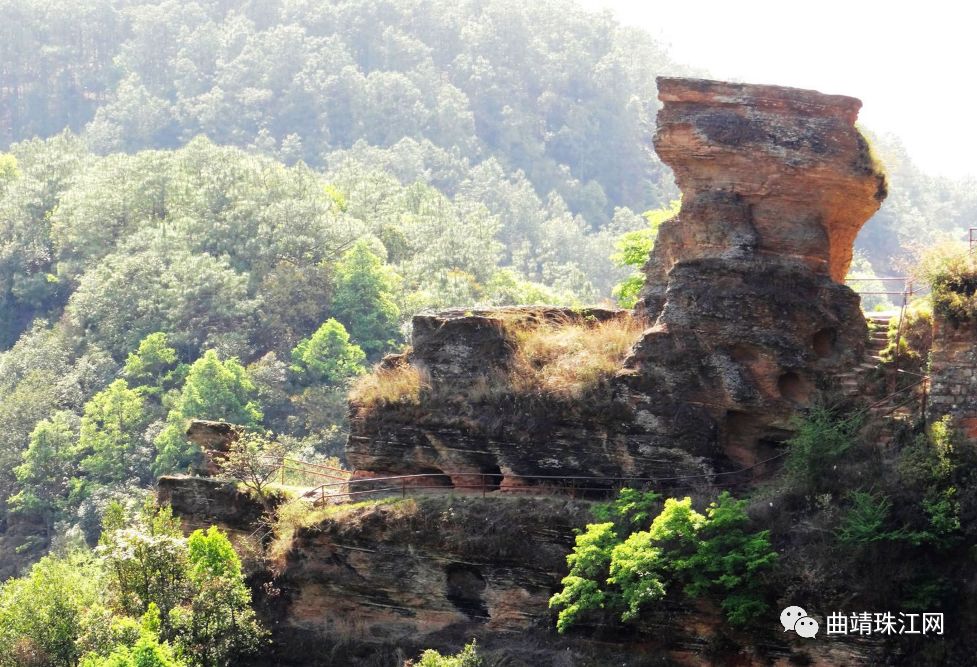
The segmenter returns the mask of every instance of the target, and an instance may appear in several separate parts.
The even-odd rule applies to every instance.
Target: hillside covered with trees
[[[410,316],[425,308],[534,304],[632,303],[643,278],[632,272],[652,247],[655,231],[680,194],[652,148],[658,75],[693,74],[647,34],[565,0],[543,2],[415,0],[89,0],[0,0],[0,526],[24,521],[41,528],[13,541],[0,539],[0,579],[12,576],[48,551],[123,540],[117,514],[124,511],[152,537],[155,518],[140,510],[146,491],[159,474],[184,471],[200,456],[183,435],[188,418],[222,419],[272,433],[288,450],[311,462],[341,457],[349,388],[374,362],[402,347]],[[859,267],[885,276],[903,271],[913,263],[921,239],[962,238],[977,216],[977,187],[921,173],[895,137],[876,137],[875,150],[889,171],[889,200],[858,238]],[[163,524],[184,581],[172,608],[193,607],[213,578],[194,569],[192,549],[166,517]],[[133,645],[156,620],[145,595],[120,620]],[[152,635],[178,645],[206,641],[174,625]],[[123,583],[98,579],[86,593],[89,607]],[[58,561],[44,561],[55,579],[89,571],[89,560],[63,572]],[[22,579],[10,594],[30,596],[31,579]]]

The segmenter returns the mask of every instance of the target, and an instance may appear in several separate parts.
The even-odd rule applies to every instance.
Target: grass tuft
[[[540,393],[568,398],[579,398],[599,383],[608,379],[621,368],[622,363],[643,330],[640,321],[632,318],[621,318],[594,323],[582,322],[548,323],[532,328],[518,329],[513,332],[517,342],[517,350],[508,380],[512,391],[516,393]]]
[[[430,385],[426,375],[415,366],[405,363],[389,368],[377,367],[372,372],[359,377],[351,388],[349,396],[352,404],[362,409],[368,409],[379,406],[397,404],[414,405],[419,404],[422,389]]]

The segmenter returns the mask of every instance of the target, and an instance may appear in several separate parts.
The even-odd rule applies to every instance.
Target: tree
[[[194,418],[220,420],[249,427],[257,426],[262,418],[262,413],[254,398],[257,389],[242,365],[234,357],[222,362],[214,350],[209,350],[191,365],[184,385],[167,417],[167,425],[156,439],[158,452],[153,467],[157,474],[178,469],[191,463],[200,453],[195,447],[184,438],[187,420]]]
[[[18,167],[17,161],[15,156],[7,153],[0,153],[0,193],[1,195],[9,183],[21,177],[21,173]]]
[[[245,583],[240,561],[226,536],[213,525],[207,531],[195,530],[188,539],[189,579],[194,592],[188,604],[174,614],[175,638],[181,654],[188,657],[193,665],[204,667],[221,667],[234,664],[236,660],[257,650],[267,635],[250,605],[251,595]]]
[[[687,582],[684,592],[693,598],[713,593],[721,598],[721,605],[729,621],[735,625],[746,625],[762,617],[767,608],[762,596],[761,574],[775,564],[778,556],[771,548],[769,530],[747,532],[750,520],[746,512],[747,501],[735,499],[725,490],[706,510],[705,519],[697,535],[694,553],[687,559],[675,558],[674,570],[683,574]]]
[[[363,364],[367,356],[359,346],[351,343],[346,329],[337,320],[330,318],[319,327],[311,337],[302,339],[292,351],[292,372],[296,374],[304,384],[321,383],[337,385],[365,371]]]
[[[169,624],[169,612],[180,604],[187,596],[187,576],[189,565],[186,540],[183,536],[178,519],[174,518],[170,507],[156,508],[148,496],[137,517],[128,526],[125,518],[113,513],[108,516],[96,553],[105,565],[108,576],[108,587],[114,607],[120,612],[135,617],[140,617],[154,605],[159,609],[164,627]]]
[[[30,436],[28,448],[23,454],[23,463],[13,471],[22,490],[8,500],[14,508],[26,512],[36,512],[45,517],[49,532],[55,519],[64,508],[68,499],[69,483],[75,471],[73,451],[78,435],[79,425],[77,416],[68,411],[58,411],[50,418],[39,423]]]
[[[626,280],[613,287],[613,293],[622,307],[633,308],[637,302],[638,294],[644,284],[645,277],[641,269],[647,261],[656,240],[660,226],[677,215],[681,207],[681,200],[672,200],[667,208],[645,212],[644,216],[648,223],[646,228],[625,233],[615,243],[616,252],[610,258],[616,266],[636,268]]]
[[[403,667],[484,667],[485,662],[478,653],[476,640],[474,640],[468,644],[457,654],[446,656],[435,650],[429,649],[423,652],[417,661],[407,661]]]
[[[161,643],[152,635],[144,632],[131,648],[127,646],[118,646],[109,655],[104,657],[93,654],[88,655],[80,662],[80,667],[185,667],[186,663],[174,657],[173,651],[167,643]]]
[[[343,323],[354,341],[370,356],[374,356],[392,347],[399,334],[399,322],[400,312],[393,298],[397,283],[396,275],[383,263],[383,259],[373,251],[366,239],[355,242],[351,249],[345,252],[335,268],[333,309],[337,319]]]
[[[281,467],[288,450],[284,445],[255,432],[246,432],[230,444],[227,452],[220,460],[218,465],[223,475],[241,483],[254,492],[261,501],[267,505],[267,486]]]
[[[49,665],[53,667],[75,667],[80,657],[76,642],[81,633],[84,615],[88,609],[96,605],[100,596],[102,577],[101,570],[88,554],[72,554],[66,557],[46,556],[33,566],[26,577],[8,580],[0,589],[0,667],[20,667],[24,665]]]
[[[145,402],[139,391],[130,389],[126,381],[119,378],[97,394],[85,405],[77,451],[81,459],[81,468],[99,483],[108,484],[121,482],[135,477],[147,482],[152,455],[142,436],[151,416],[145,411]]]
[[[129,353],[122,371],[123,376],[134,386],[145,386],[161,388],[166,385],[172,384],[174,379],[174,373],[178,365],[178,358],[176,350],[168,345],[168,336],[162,332],[155,332],[143,338],[136,350]]]
[[[657,496],[625,489],[617,500],[598,508],[597,514],[614,517],[615,521],[588,525],[586,531],[577,536],[574,551],[566,558],[570,572],[562,581],[564,588],[550,599],[550,606],[558,608],[557,629],[562,633],[587,614],[602,610],[618,613],[623,621],[636,620],[648,604],[665,597],[670,587],[680,587],[690,597],[717,596],[731,624],[744,625],[757,619],[766,608],[760,576],[778,559],[769,542],[769,531],[747,532],[749,520],[745,510],[746,501],[737,501],[724,491],[702,514],[694,510],[689,497],[682,499],[669,498],[647,530],[634,530],[637,519],[646,517]]]

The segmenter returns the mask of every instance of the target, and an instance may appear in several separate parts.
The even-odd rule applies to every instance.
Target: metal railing
[[[846,285],[876,282],[883,288],[887,287],[890,283],[902,284],[902,290],[893,290],[881,289],[877,291],[852,289],[861,296],[893,296],[898,297],[899,314],[898,318],[895,345],[894,365],[895,373],[899,372],[900,351],[903,337],[903,328],[905,317],[905,313],[911,299],[915,294],[913,278],[908,276],[880,277],[865,277],[851,276],[845,279]]]
[[[353,472],[337,467],[314,463],[290,457],[277,458],[265,457],[265,462],[274,465],[276,469],[271,476],[284,486],[294,478],[288,475],[298,476],[300,483],[295,485],[306,486],[305,481],[309,478],[313,479],[313,484],[322,480],[337,481],[344,481],[350,478]]]
[[[356,497],[398,493],[405,498],[412,492],[437,490],[444,492],[471,491],[485,496],[490,492],[498,491],[504,494],[530,494],[583,496],[588,497],[599,496],[606,497],[625,487],[671,491],[706,486],[711,489],[726,488],[755,484],[758,480],[755,476],[727,481],[716,481],[753,470],[787,455],[787,450],[740,469],[690,475],[647,477],[627,476],[530,475],[464,471],[408,474],[352,479],[341,482],[328,482],[309,490],[304,496],[322,504],[328,500],[351,499]],[[373,487],[356,490],[366,485]],[[698,479],[698,484],[688,481]]]

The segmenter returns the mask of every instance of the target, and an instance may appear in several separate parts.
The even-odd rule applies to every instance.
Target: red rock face
[[[789,88],[685,79],[660,78],[659,96],[664,105],[659,115],[655,146],[662,160],[672,168],[684,198],[680,218],[663,226],[659,254],[663,261],[706,256],[769,256],[777,261],[794,260],[841,283],[851,262],[853,241],[861,227],[879,207],[886,194],[885,177],[876,166],[863,137],[853,125],[861,104],[857,99]]]
[[[418,405],[381,407],[366,417],[353,411],[346,458],[354,468],[395,473],[450,471],[501,474],[505,490],[520,475],[559,475],[709,478],[715,473],[747,468],[747,478],[763,470],[753,465],[778,453],[793,431],[793,418],[822,398],[834,375],[853,366],[863,354],[867,333],[858,296],[841,283],[850,263],[855,235],[884,199],[887,184],[854,124],[860,101],[796,89],[685,79],[659,79],[661,107],[654,147],[673,171],[684,196],[680,215],[663,225],[650,260],[637,314],[648,326],[610,385],[610,399],[597,404],[559,405],[526,419],[525,410],[501,411],[515,400],[487,403],[470,391],[493,367],[504,366],[513,345],[493,323],[501,313],[443,313],[415,318],[410,364],[426,370],[442,396],[473,396],[463,405],[434,402],[423,394]],[[538,309],[522,317],[579,317],[556,309]]]
[[[854,123],[861,103],[856,99],[788,88],[685,79],[658,79],[662,103],[654,146],[665,163],[672,167],[684,199],[679,216],[663,224],[646,270],[647,278],[638,309],[651,325],[627,362],[626,397],[638,415],[658,424],[659,441],[679,444],[683,449],[746,467],[773,453],[791,431],[793,415],[817,401],[832,375],[854,363],[862,355],[866,330],[857,295],[841,284],[852,258],[852,243],[861,226],[878,208],[886,193],[886,181]]]

